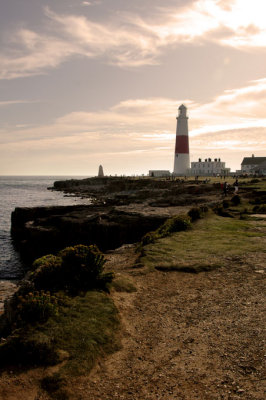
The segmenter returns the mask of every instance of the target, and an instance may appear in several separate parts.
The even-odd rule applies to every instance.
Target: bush
[[[103,255],[95,245],[87,246],[81,245],[77,245],[73,247],[68,247],[58,253],[62,260],[62,266],[64,270],[64,273],[68,275],[73,278],[80,279],[84,278],[93,280],[99,278],[103,271],[106,261]]]
[[[35,260],[32,265],[32,270],[35,270],[41,267],[45,266],[46,269],[52,268],[52,269],[57,267],[60,266],[61,262],[61,259],[58,257],[52,254],[49,254]]]
[[[194,207],[188,211],[188,215],[190,216],[192,222],[197,220],[201,218],[202,217],[202,213],[201,209],[197,207]]]
[[[59,359],[58,354],[50,338],[44,334],[38,333],[38,335],[29,335],[21,334],[16,334],[9,337],[5,343],[0,345],[0,366],[12,365],[16,365],[20,364],[25,365],[53,365],[58,363]]]
[[[106,288],[106,284],[111,282],[114,276],[113,273],[103,273],[106,261],[103,255],[95,245],[88,246],[80,245],[72,247],[68,247],[58,253],[62,260],[62,267],[65,277],[65,284],[66,288],[70,289],[74,288],[86,290],[96,288]]]
[[[190,228],[191,226],[191,220],[190,216],[186,215],[180,215],[168,219],[155,231],[149,232],[142,237],[141,244],[140,248],[151,243],[153,243],[158,239],[166,236],[172,233],[186,230]]]
[[[37,292],[31,293],[31,292],[23,297],[24,296],[18,296],[17,313],[17,320],[23,322],[43,322],[47,321],[49,317],[54,316],[58,314],[58,300],[56,296],[51,296],[50,292],[43,292],[45,291]]]
[[[151,231],[153,232],[149,232],[143,236],[142,241],[141,240],[142,245],[146,245],[152,243],[154,243],[156,239],[157,239],[161,236],[159,236],[157,231]]]
[[[30,275],[30,280],[34,282],[34,285],[37,290],[58,290],[62,287],[61,283],[62,271],[62,261],[61,257],[56,256],[52,255],[48,255],[42,257],[38,259],[33,263],[33,267],[34,271]]]
[[[261,204],[263,205],[257,205],[253,207],[253,212],[260,213],[266,213],[266,204]]]
[[[224,217],[234,218],[234,216],[230,213],[224,209],[222,205],[218,205],[214,207],[213,211],[218,215]]]
[[[166,236],[171,233],[175,232],[184,231],[190,228],[191,226],[191,219],[189,216],[185,215],[181,215],[179,216],[173,217],[165,221],[165,222],[162,226],[158,228],[158,233],[159,233],[161,237]]]
[[[253,179],[251,179],[250,183],[258,183],[261,181],[259,179],[255,178]]]
[[[231,199],[231,201],[235,207],[236,206],[239,205],[241,203],[241,199],[239,195],[234,195]]]
[[[222,205],[224,209],[231,207],[230,206],[230,202],[227,200],[223,200],[223,201]]]
[[[51,291],[63,289],[73,292],[80,290],[87,290],[99,288],[107,291],[107,284],[111,282],[113,278],[113,273],[103,273],[105,260],[103,255],[96,246],[77,245],[72,247],[68,247],[59,252],[57,256],[46,256],[36,260],[34,264],[38,266],[36,270],[31,274],[30,278],[33,282],[36,289],[53,290]]]

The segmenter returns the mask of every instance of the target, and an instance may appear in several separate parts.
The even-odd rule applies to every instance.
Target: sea
[[[29,207],[61,205],[89,204],[91,199],[83,199],[71,196],[65,196],[63,192],[48,190],[48,188],[53,186],[54,181],[77,178],[86,178],[82,176],[0,176],[0,280],[20,280],[24,274],[23,265],[20,259],[19,254],[15,249],[12,240],[10,232],[11,224],[11,212],[17,207]]]

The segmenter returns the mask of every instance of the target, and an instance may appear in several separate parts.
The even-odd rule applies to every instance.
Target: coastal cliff
[[[16,208],[12,215],[12,225],[11,230],[13,239],[20,253],[22,258],[26,263],[30,263],[36,258],[49,253],[53,253],[67,246],[77,244],[95,244],[103,251],[116,248],[125,243],[133,243],[139,241],[142,236],[147,232],[155,229],[167,219],[167,215],[163,214],[151,215],[139,212],[118,210],[112,207],[84,206],[72,206],[68,207]]]
[[[119,178],[90,178],[81,180],[56,181],[51,189],[63,191],[68,195],[91,198],[93,204],[87,205],[25,208],[17,208],[13,211],[11,219],[11,231],[14,243],[21,255],[22,260],[28,265],[36,258],[49,253],[54,253],[67,246],[78,244],[95,244],[103,251],[114,249],[126,243],[134,243],[140,240],[147,232],[155,230],[169,217],[188,211],[191,206],[209,203],[216,199],[219,185],[204,182],[186,181],[180,179],[174,180],[166,180]]]

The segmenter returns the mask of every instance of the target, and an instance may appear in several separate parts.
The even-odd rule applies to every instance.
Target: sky
[[[106,175],[120,175],[147,174],[149,169],[163,169],[173,171],[177,111],[182,102],[188,107],[190,156],[191,162],[202,158],[220,158],[234,171],[239,168],[244,156],[266,156],[266,2],[261,0],[36,0],[0,0],[0,175],[97,175],[100,163]]]

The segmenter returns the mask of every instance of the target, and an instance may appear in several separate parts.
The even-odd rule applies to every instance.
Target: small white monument
[[[98,177],[104,177],[104,174],[102,165],[100,165],[99,168],[98,173]]]

